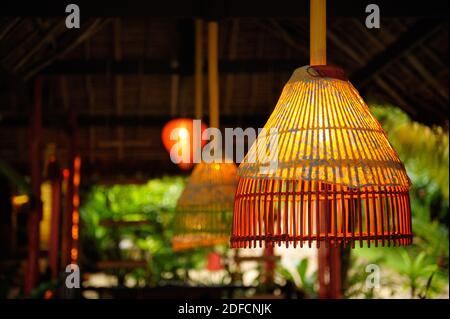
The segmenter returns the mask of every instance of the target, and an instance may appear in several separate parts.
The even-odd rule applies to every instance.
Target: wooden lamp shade
[[[185,189],[178,201],[175,215],[173,245],[173,250],[178,250],[209,246],[226,243],[229,241],[229,236],[233,211],[233,203],[237,182],[237,166],[233,163],[205,163],[203,162],[196,165],[189,179]]]
[[[342,70],[329,66],[306,66],[296,70],[284,88],[275,109],[265,126],[268,139],[278,136],[278,146],[275,152],[270,152],[265,162],[258,162],[258,143],[254,143],[238,170],[239,180],[235,198],[231,242],[233,248],[280,244],[302,246],[307,243],[310,247],[314,241],[319,248],[322,242],[326,244],[355,246],[355,242],[379,245],[407,245],[412,243],[411,214],[409,198],[410,182],[403,165],[395,151],[390,144],[385,133],[357,91],[346,78]],[[261,170],[269,161],[278,163],[276,168],[266,171]],[[271,133],[270,129],[276,129],[278,133]]]

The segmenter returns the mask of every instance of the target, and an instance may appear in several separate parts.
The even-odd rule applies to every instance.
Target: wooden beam
[[[308,16],[308,2],[295,0],[260,1],[256,0],[238,0],[216,1],[212,3],[202,0],[181,0],[151,1],[129,0],[126,5],[122,2],[109,1],[107,6],[101,1],[80,0],[76,2],[82,7],[83,17],[173,17],[193,18],[202,17],[227,18],[232,17],[289,17],[294,18]],[[431,16],[448,18],[448,1],[436,0],[428,0],[425,6],[423,1],[403,0],[376,0],[381,9],[383,17],[404,17]],[[2,5],[2,15],[7,16],[65,16],[64,3],[55,5],[54,0],[43,0],[35,2],[17,0],[9,1]],[[329,1],[329,16],[340,17],[357,17],[362,18],[368,16],[364,9],[371,2],[367,0],[354,0],[350,1]]]
[[[358,65],[364,65],[363,57],[358,53],[349,45],[343,42],[340,38],[340,37],[336,36],[332,31],[328,30],[327,33],[327,38],[338,48],[352,60]]]
[[[194,76],[194,99],[195,119],[203,119],[203,103],[204,93],[203,89],[204,85],[203,75],[204,51],[204,43],[203,39],[204,31],[204,25],[203,20],[199,19],[195,19],[195,48],[194,69],[195,67]]]
[[[164,124],[172,118],[170,115],[156,115],[146,114],[142,115],[130,114],[125,114],[118,116],[115,114],[99,114],[101,115],[79,114],[76,120],[77,125],[81,127],[89,127],[122,126],[126,127],[131,126],[141,126],[162,128]],[[238,126],[243,127],[261,127],[267,120],[269,110],[273,109],[273,105],[259,105],[256,109],[260,111],[258,114],[232,114],[220,116],[224,125],[230,127]],[[2,127],[22,127],[28,125],[30,119],[28,114],[14,115],[10,115],[4,114],[0,122]],[[43,126],[47,128],[53,127],[57,128],[61,127],[61,123],[64,119],[58,116],[53,116],[49,114],[43,120]],[[239,109],[239,107],[233,107],[233,109]]]
[[[358,88],[362,88],[370,83],[374,76],[384,71],[385,68],[402,56],[419,45],[423,41],[427,39],[438,30],[442,27],[442,20],[430,19],[421,19],[398,38],[395,42],[390,45],[382,52],[378,54],[365,64],[365,66],[350,75],[350,79]]]
[[[14,29],[19,23],[21,20],[20,16],[16,18],[13,18],[9,20],[7,24],[0,30],[0,41],[7,37]]]
[[[146,140],[127,140],[126,143],[127,147],[140,147],[144,148],[151,147],[153,143],[148,139],[144,139]],[[118,148],[123,147],[123,140],[118,140],[114,141],[99,141],[98,143],[98,147],[101,148]]]
[[[405,99],[406,98],[402,97],[400,92],[398,92],[394,89],[388,84],[386,82],[382,77],[378,76],[376,76],[374,80],[374,81],[381,89],[385,91],[388,96],[390,96],[397,106],[404,108],[407,112],[413,115],[417,115],[417,110],[411,107]]]
[[[94,114],[95,100],[95,92],[94,92],[92,76],[87,74],[85,77],[85,88],[88,98],[88,102],[89,114]],[[90,154],[89,159],[92,163],[95,159],[95,153],[94,151],[96,146],[95,141],[96,132],[94,127],[89,128],[89,149],[91,150]],[[88,38],[85,43],[85,55],[86,59],[90,59],[91,54],[90,45],[90,41]]]
[[[181,64],[174,65],[172,60],[164,59],[151,59],[129,60],[116,61],[110,60],[94,60],[66,60],[56,61],[43,70],[42,74],[49,75],[93,75],[97,74],[126,75],[136,75],[140,74],[157,75],[169,75],[173,74],[184,75],[192,75],[192,69],[190,66]],[[220,74],[256,73],[275,72],[285,72],[290,74],[292,70],[307,63],[307,59],[306,58],[282,59],[223,59],[219,61]]]
[[[42,81],[39,76],[34,83],[34,100],[30,125],[30,134],[29,139],[30,150],[29,157],[30,155],[31,194],[31,208],[28,217],[27,225],[28,245],[28,252],[26,267],[24,282],[24,289],[25,295],[29,296],[33,290],[38,284],[39,278],[40,228],[40,223],[42,216],[41,187],[42,177],[42,167],[41,163],[42,149]]]
[[[114,57],[115,61],[120,61],[122,58],[122,24],[120,18],[115,18],[113,26],[114,50]],[[123,77],[120,75],[114,75],[114,99],[116,107],[116,114],[119,116],[123,113]],[[118,141],[117,150],[118,159],[122,160],[124,156],[124,144],[123,146],[124,134],[123,127],[117,127],[117,143]]]
[[[37,43],[33,44],[34,45],[25,52],[22,57],[19,58],[18,62],[14,65],[13,70],[14,73],[18,72],[22,68],[23,68],[28,61],[40,50],[54,39],[56,33],[66,26],[64,26],[64,20],[60,21],[56,21],[45,33],[39,40]]]
[[[249,100],[248,105],[251,110],[252,113],[256,111],[255,109],[258,105],[257,104],[258,91],[260,78],[259,74],[252,74],[250,78],[250,85]],[[256,50],[255,55],[257,59],[262,59],[263,57],[264,41],[264,33],[260,33],[257,35],[256,44]]]
[[[218,29],[219,27],[217,21],[211,21],[207,23],[208,33],[208,82],[209,104],[209,126],[220,129],[220,125],[219,96],[219,67],[218,63],[219,59],[219,33]]]
[[[276,37],[284,41],[288,45],[293,48],[297,51],[301,53],[304,58],[309,57],[309,52],[307,48],[306,42],[302,44],[299,40],[293,37],[291,33],[284,28],[277,20],[272,18],[268,19],[267,23],[262,22],[262,23],[256,22],[262,29],[271,33]]]
[[[227,47],[228,49],[228,60],[231,61],[235,60],[236,56],[239,32],[239,19],[232,19],[228,43]],[[223,114],[230,114],[230,109],[234,84],[233,77],[231,74],[227,74],[225,79],[225,83],[224,106],[224,110]],[[221,68],[221,74],[223,71]]]
[[[32,77],[38,73],[56,60],[61,58],[71,51],[90,37],[103,27],[109,20],[107,19],[99,19],[94,20],[91,24],[86,27],[73,39],[68,40],[66,44],[56,50],[49,56],[44,57],[33,65],[25,72],[24,79],[26,80]]]
[[[411,53],[405,57],[408,61],[413,67],[420,75],[425,81],[425,83],[431,86],[435,92],[436,92],[445,100],[446,100],[448,106],[448,89],[447,84],[444,88],[444,85],[436,79],[434,75],[430,73],[426,67]]]

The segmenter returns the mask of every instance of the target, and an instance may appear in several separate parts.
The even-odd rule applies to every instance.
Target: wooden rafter
[[[24,79],[29,79],[38,73],[43,69],[54,62],[56,60],[64,56],[86,40],[87,39],[98,31],[103,26],[110,20],[104,19],[99,18],[96,19],[86,27],[73,39],[68,40],[66,44],[59,47],[53,53],[48,56],[43,58],[39,61],[35,63],[25,71]]]
[[[232,61],[236,59],[238,39],[239,35],[239,19],[233,19],[231,23],[227,48],[228,48],[228,61]],[[224,105],[224,110],[223,114],[230,114],[230,108],[232,97],[234,85],[233,76],[227,73],[225,80],[225,84]]]
[[[440,28],[442,21],[433,19],[421,19],[406,32],[399,36],[397,40],[386,48],[383,52],[379,53],[366,63],[364,67],[356,71],[350,75],[350,79],[359,87],[362,87],[368,84],[375,75],[382,72],[389,65],[414,48],[430,36]]]

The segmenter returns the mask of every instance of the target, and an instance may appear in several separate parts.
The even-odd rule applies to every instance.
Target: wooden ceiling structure
[[[179,173],[177,166],[171,163],[160,137],[162,125],[175,116],[194,116],[194,18],[201,16],[219,20],[219,52],[221,127],[261,127],[271,113],[283,86],[295,68],[309,64],[309,24],[307,14],[307,2],[282,0],[274,2],[282,6],[297,5],[292,9],[261,5],[251,12],[251,2],[240,6],[238,1],[218,2],[217,6],[207,6],[204,1],[187,1],[170,12],[171,0],[152,8],[152,17],[144,15],[149,5],[143,4],[122,8],[112,5],[105,9],[88,2],[82,2],[82,27],[78,30],[65,28],[64,7],[28,6],[19,13],[17,6],[10,6],[0,21],[0,158],[26,175],[29,164],[29,128],[33,81],[38,77],[42,80],[43,144],[55,143],[62,162],[67,158],[68,132],[76,126],[78,150],[83,160],[83,175],[95,181],[142,179],[157,175]],[[347,73],[353,84],[369,103],[391,104],[400,107],[415,120],[431,126],[436,125],[448,129],[448,11],[442,11],[443,1],[430,0],[427,9],[412,4],[401,12],[386,1],[381,1],[381,29],[367,29],[364,24],[364,1],[352,1],[354,5],[337,6],[330,1],[327,39],[329,63],[341,66]],[[204,118],[207,119],[207,108],[204,104]],[[207,93],[205,81],[205,102]]]

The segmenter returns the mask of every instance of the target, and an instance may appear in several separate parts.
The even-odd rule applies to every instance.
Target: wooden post
[[[69,120],[68,145],[69,143],[68,152],[68,174],[66,186],[66,190],[64,200],[65,201],[64,205],[62,225],[62,232],[61,236],[62,240],[61,255],[61,266],[64,267],[70,263],[71,259],[72,235],[71,233],[72,229],[73,196],[74,194],[74,166],[76,154],[77,142],[77,118],[76,111],[72,108],[69,107]]]
[[[195,19],[195,62],[194,60],[195,67],[195,75],[194,73],[195,81],[195,118],[201,120],[203,115],[202,113],[203,101],[203,21],[200,19]]]
[[[326,0],[310,0],[310,65],[326,65]]]
[[[40,231],[40,222],[42,215],[41,188],[42,169],[41,164],[41,155],[42,117],[42,81],[40,77],[37,77],[34,82],[34,100],[31,117],[30,126],[30,152],[29,156],[30,160],[31,192],[31,207],[28,218],[27,230],[28,238],[28,253],[25,276],[24,289],[25,295],[29,295],[36,286],[38,282],[39,272],[39,255],[40,249],[39,245]]]
[[[61,217],[61,175],[60,168],[56,159],[56,155],[53,155],[49,162],[47,169],[47,174],[51,184],[51,217],[50,240],[48,254],[49,264],[51,271],[51,279],[58,279],[59,269],[59,257],[60,239]]]
[[[319,260],[318,267],[319,293],[319,297],[325,299],[339,299],[342,297],[341,286],[342,288],[341,275],[341,264],[340,247],[336,247],[332,246],[326,247],[323,244],[318,250],[318,256]]]
[[[74,169],[72,182],[73,186],[72,209],[71,216],[71,232],[70,230],[71,238],[71,242],[70,257],[71,263],[76,264],[78,263],[79,252],[79,247],[78,243],[79,239],[79,222],[80,216],[79,211],[80,199],[79,190],[81,178],[81,158],[78,154],[74,158],[73,169]]]
[[[264,251],[264,255],[266,258],[265,263],[264,261],[265,271],[264,280],[264,284],[269,285],[273,284],[274,280],[274,276],[275,266],[276,261],[274,257],[274,247],[271,245],[273,244],[269,244],[265,247]]]
[[[318,251],[318,269],[319,291],[319,297],[334,299],[341,298],[341,267],[340,248],[332,245],[321,245]],[[310,0],[310,65],[327,65],[326,52],[326,0]],[[318,203],[324,211],[323,214],[328,211],[325,206]],[[329,230],[324,229],[325,233]]]
[[[219,86],[218,63],[218,24],[215,20],[211,22],[208,22],[208,74],[209,96],[210,127],[219,128]]]

